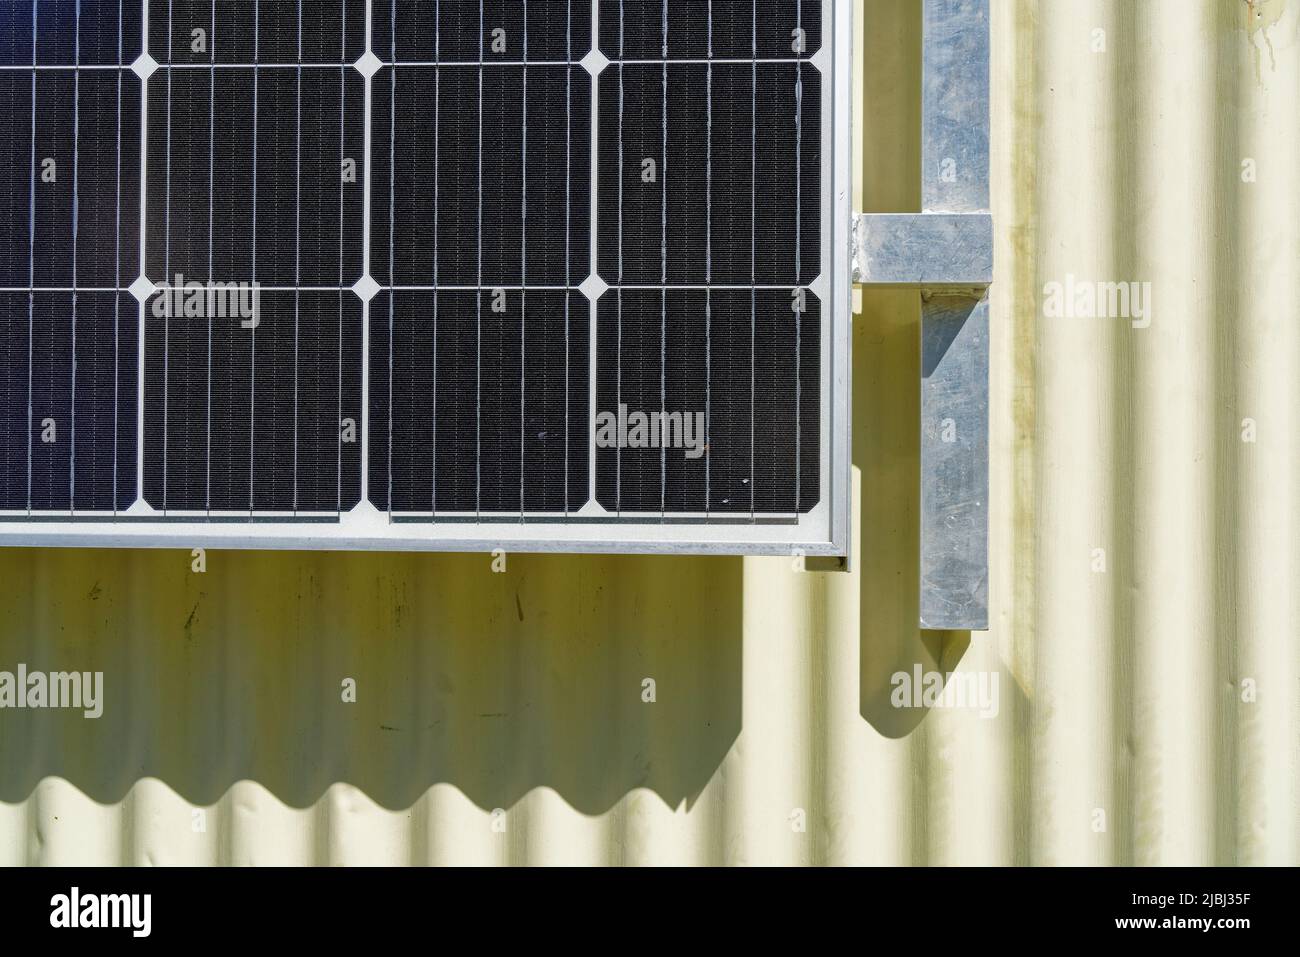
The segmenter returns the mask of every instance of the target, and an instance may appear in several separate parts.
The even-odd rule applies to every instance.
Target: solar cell
[[[331,291],[262,291],[256,330],[243,330],[241,317],[151,319],[146,342],[145,383],[145,498],[157,511],[334,512],[350,510],[359,500],[360,441],[347,441],[346,422],[360,419],[360,303],[351,292]]]
[[[149,52],[159,63],[169,62],[176,66],[239,65],[309,64],[328,66],[354,62],[365,53],[366,0],[303,0],[301,22],[297,0],[149,0]]]
[[[0,509],[21,510],[115,511],[127,509],[136,498],[136,454],[137,306],[132,296],[107,292],[40,292],[0,292],[0,472]]]
[[[460,63],[477,65],[481,52],[484,62],[498,64],[516,62],[566,62],[571,56],[577,62],[591,47],[592,0],[480,0],[374,0],[372,47],[384,59],[401,63]]]
[[[180,275],[193,281],[256,281],[267,286],[333,286],[354,284],[362,275],[362,177],[344,183],[343,162],[364,159],[364,83],[356,70],[274,68],[257,70],[257,150],[254,170],[253,69],[225,68],[217,70],[189,70],[159,71],[150,100],[148,278],[160,286]],[[255,192],[258,218],[253,222]]]
[[[370,274],[383,286],[521,286],[525,264],[530,285],[561,286],[587,276],[590,245],[590,79],[581,67],[530,65],[526,70],[519,66],[493,66],[482,71],[482,125],[479,121],[479,67],[388,67],[376,74],[372,113],[374,130],[372,191],[384,200],[372,207]],[[525,114],[528,118],[526,153],[523,139]],[[477,237],[482,237],[481,261]]]
[[[798,126],[817,131],[820,123],[819,81],[815,70],[800,78],[794,64],[718,64],[705,64],[673,64],[667,67],[667,97],[664,91],[664,65],[632,64],[612,67],[601,90],[600,115],[612,121],[601,126],[600,269],[613,285],[621,271],[624,284],[658,284],[661,280],[661,235],[667,210],[667,283],[674,285],[703,285],[711,262],[713,285],[750,285],[810,284],[820,270],[820,213],[815,200],[820,190],[821,141],[810,134],[801,144]],[[771,115],[787,117],[791,122],[774,125]],[[711,228],[712,256],[705,254]],[[664,103],[668,104],[666,149]]]
[[[718,0],[714,2],[690,0],[619,0],[603,3],[600,27],[601,47],[607,51],[622,51],[621,57],[631,60],[733,59],[750,60],[809,58],[821,47],[821,4],[815,0],[762,0],[747,3],[742,0]]]
[[[399,291],[379,294],[371,304],[371,422],[376,423],[370,447],[371,500],[379,509],[418,513],[460,513],[577,512],[588,498],[588,376],[589,312],[586,299],[577,291],[502,289],[499,313],[494,311],[494,290]]]
[[[0,142],[0,160],[8,172],[0,192],[0,213],[6,228],[0,231],[0,287],[71,287],[75,257],[78,286],[114,288],[119,277],[138,275],[138,232],[139,81],[133,74],[116,71],[76,71],[69,69],[24,73],[0,70],[0,122],[7,134]],[[35,108],[33,112],[33,74],[35,78]],[[117,171],[120,146],[121,179]]]
[[[119,50],[131,51],[125,62],[130,63],[141,48],[140,28],[141,22],[140,0],[0,0],[0,65],[29,66],[33,63],[43,66],[116,66],[120,63]]]
[[[789,289],[735,290],[714,290],[709,311],[703,289],[669,289],[666,306],[658,290],[634,289],[622,293],[621,319],[617,296],[602,298],[600,328],[610,332],[600,339],[599,409],[638,412],[708,413],[705,455],[668,454],[661,446],[601,448],[598,456],[599,500],[608,511],[763,513],[790,513],[809,510],[819,499],[818,469],[819,359],[816,348],[799,348]],[[807,342],[820,342],[820,308],[814,297],[798,323]]]

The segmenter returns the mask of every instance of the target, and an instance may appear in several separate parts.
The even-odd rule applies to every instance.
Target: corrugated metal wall
[[[855,330],[855,453],[862,503],[854,574],[797,573],[786,560],[510,557],[505,574],[492,574],[487,557],[209,554],[206,574],[191,574],[188,553],[11,551],[0,554],[0,668],[104,670],[106,706],[98,722],[64,712],[0,711],[0,863],[1045,863],[1300,863],[1300,849],[1300,165],[1300,1],[1284,0],[993,0],[995,190],[999,267],[993,323],[992,630],[984,635],[916,631],[918,310],[913,293],[867,293]],[[914,210],[919,195],[919,18],[916,0],[865,0],[862,209]],[[917,664],[998,675],[999,711],[893,709],[891,674]],[[1041,290],[1065,279],[1152,282],[1153,322],[1043,318]],[[343,678],[356,679],[357,703],[340,701]],[[655,679],[656,702],[642,702],[643,679]]]

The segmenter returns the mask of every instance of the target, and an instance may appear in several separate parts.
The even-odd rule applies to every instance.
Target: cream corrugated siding
[[[0,712],[0,863],[1300,863],[1300,125],[1300,2],[1281,0],[994,0],[994,191],[998,231],[992,378],[992,629],[986,636],[916,632],[918,310],[914,294],[875,291],[859,297],[854,376],[859,510],[854,574],[799,574],[785,560],[512,557],[501,576],[480,556],[209,554],[207,574],[191,575],[187,553],[0,552],[0,666],[105,671],[107,703],[98,722],[63,713]],[[919,17],[915,0],[867,0],[864,92],[861,208],[882,211],[916,208]],[[918,663],[999,674],[1000,713],[987,721],[968,711],[899,712],[889,705],[890,675]],[[1041,318],[1041,288],[1066,278],[1153,283],[1153,324]],[[358,704],[338,701],[343,677],[358,680]],[[657,703],[641,702],[643,678],[657,680]],[[1256,162],[1258,182],[1241,182],[1243,160]],[[1241,441],[1245,418],[1256,422],[1258,442]],[[1244,680],[1256,682],[1257,701],[1242,702]],[[1093,52],[1094,30],[1106,30],[1106,52]]]

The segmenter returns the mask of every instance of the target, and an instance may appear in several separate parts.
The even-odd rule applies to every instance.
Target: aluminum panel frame
[[[851,252],[844,238],[852,234],[852,55],[854,20],[852,1],[822,0],[822,48],[806,62],[822,74],[821,272],[809,289],[823,301],[820,414],[820,503],[804,515],[759,515],[756,522],[729,515],[633,515],[550,515],[438,516],[437,522],[383,514],[367,502],[368,456],[362,451],[362,504],[346,514],[301,516],[252,513],[157,513],[140,499],[129,511],[120,514],[0,512],[0,547],[107,547],[464,552],[495,551],[617,554],[786,555],[847,559],[850,551],[851,467]],[[363,374],[362,433],[369,435],[368,368],[368,320],[363,318]],[[369,153],[371,76],[366,76],[366,140]],[[366,164],[364,182],[367,231],[370,214],[370,164]],[[143,43],[148,50],[148,1],[144,0]],[[141,102],[148,103],[148,76],[141,83]],[[593,104],[593,126],[600,121]]]

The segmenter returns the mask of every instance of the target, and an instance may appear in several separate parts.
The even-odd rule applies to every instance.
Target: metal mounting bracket
[[[923,101],[923,212],[915,214],[858,214],[854,219],[852,250],[854,283],[920,289],[922,301],[920,585],[920,627],[927,629],[984,630],[988,628],[989,352],[988,291],[993,279],[993,226],[990,211],[989,100],[989,0],[924,0]]]

